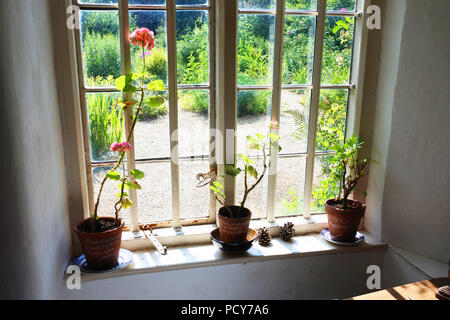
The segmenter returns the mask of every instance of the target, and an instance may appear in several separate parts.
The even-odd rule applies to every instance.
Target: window
[[[147,174],[140,191],[130,190],[130,197],[134,205],[120,214],[134,231],[141,223],[178,227],[191,224],[214,223],[217,207],[213,194],[209,189],[196,187],[196,175],[217,169],[216,152],[225,152],[217,142],[212,129],[236,129],[235,148],[232,153],[245,153],[247,135],[257,133],[271,121],[278,121],[282,152],[270,151],[271,174],[251,193],[246,205],[252,212],[252,218],[273,221],[278,217],[303,215],[307,219],[311,214],[323,212],[323,202],[330,188],[320,184],[327,172],[331,144],[342,140],[347,132],[358,132],[358,96],[364,34],[362,28],[361,14],[364,10],[364,1],[348,0],[243,0],[236,1],[188,0],[73,0],[80,9],[81,28],[75,32],[88,185],[89,203],[92,211],[101,180],[115,162],[114,155],[108,150],[111,143],[128,135],[129,119],[110,106],[120,94],[114,87],[114,79],[121,74],[141,69],[144,60],[148,73],[154,78],[163,80],[166,87],[166,104],[157,108],[145,107],[134,133],[133,151],[126,163],[128,169],[138,168]],[[146,27],[155,32],[156,46],[148,57],[129,45],[128,34],[137,27]],[[116,186],[111,183],[105,186],[99,208],[99,215],[111,215],[109,209],[117,194]],[[243,182],[240,176],[225,181],[225,192],[228,198],[240,200]],[[220,90],[237,93],[231,103],[221,103],[218,98]],[[226,73],[236,74],[236,82],[224,81],[219,74],[226,64]],[[228,44],[235,49],[230,53],[236,64],[220,54]],[[220,7],[237,16],[219,14]],[[255,153],[254,158],[261,161],[261,157]],[[223,23],[229,29],[223,32]]]

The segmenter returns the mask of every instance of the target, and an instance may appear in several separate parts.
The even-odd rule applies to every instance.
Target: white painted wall
[[[371,232],[385,241],[394,245],[445,263],[450,260],[450,148],[450,41],[450,21],[447,16],[450,11],[450,2],[445,0],[426,1],[422,0],[387,1],[381,51],[380,69],[371,156],[382,163],[372,167],[368,187],[367,212],[366,225]]]
[[[67,203],[62,140],[56,89],[55,73],[52,48],[48,1],[42,0],[1,0],[0,5],[0,37],[1,41],[0,70],[1,85],[0,89],[2,118],[0,116],[0,131],[2,150],[0,173],[2,179],[0,197],[1,214],[0,233],[1,256],[0,277],[0,298],[57,298],[65,265],[70,256],[70,236],[67,212]]]
[[[367,267],[374,264],[382,266],[383,262],[384,250],[380,249],[374,251],[306,257],[291,259],[276,260],[191,269],[158,273],[135,275],[81,283],[81,290],[66,290],[64,298],[75,299],[183,299],[191,300],[220,299],[262,299],[325,299],[346,298],[369,292],[366,285],[367,277]]]

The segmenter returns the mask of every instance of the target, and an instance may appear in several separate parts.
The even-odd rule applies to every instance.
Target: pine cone
[[[272,237],[270,232],[268,228],[264,227],[263,227],[258,230],[258,243],[261,245],[266,245],[270,243]]]
[[[294,226],[292,222],[287,222],[281,227],[280,228],[280,235],[282,239],[286,241],[290,240],[293,235],[295,234],[295,229],[292,227]]]

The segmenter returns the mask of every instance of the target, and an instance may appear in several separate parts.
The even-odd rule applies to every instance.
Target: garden
[[[85,83],[90,87],[114,87],[114,79],[120,76],[120,53],[118,13],[114,11],[83,11],[81,15],[81,34]],[[273,55],[275,30],[275,19],[273,15],[256,15],[240,14],[238,21],[238,86],[272,84]],[[209,84],[209,30],[208,11],[177,11],[177,72],[179,84]],[[285,19],[283,50],[282,84],[310,85],[312,81],[315,29],[315,16],[288,15]],[[179,104],[179,152],[181,156],[206,155],[209,149],[209,121],[208,116],[210,97],[208,90],[180,90],[178,94]],[[112,142],[121,140],[124,136],[124,118],[112,105],[118,93],[90,93],[86,96],[92,161],[114,160],[114,155],[109,149]],[[352,54],[354,17],[326,16],[322,69],[322,84],[348,84]],[[144,62],[149,81],[160,79],[167,85],[167,64],[166,19],[164,11],[130,11],[130,29],[145,27],[154,31],[156,40],[155,47],[150,54],[144,54],[135,47],[131,48],[133,72],[142,69]],[[283,153],[305,153],[307,143],[310,90],[297,90],[283,89],[281,101],[280,132]],[[170,157],[168,106],[167,102],[163,105],[148,103],[144,105],[135,133],[136,159]],[[316,152],[329,151],[333,144],[342,143],[345,131],[348,89],[321,89],[316,144]],[[238,95],[237,149],[242,151],[245,147],[245,136],[254,133],[270,121],[272,90],[239,90]],[[293,215],[302,211],[305,168],[305,157],[280,158],[277,191],[277,215]],[[180,181],[182,218],[207,216],[208,192],[195,188],[195,177],[199,170],[208,171],[208,161],[199,161],[180,166]],[[327,156],[316,156],[313,198],[314,211],[322,211],[324,201],[332,197],[338,186],[328,185],[324,178],[330,173],[330,167]],[[260,184],[247,205],[257,217],[266,215],[264,209],[267,192],[267,183]],[[155,203],[155,194],[146,194],[150,198],[144,201],[155,212],[170,209],[170,197],[161,194],[158,200],[163,203]],[[355,10],[355,0],[327,0],[327,10]],[[244,8],[274,8],[274,0],[240,0],[240,6]],[[288,9],[314,9],[316,0],[286,0]],[[170,172],[169,165],[158,164],[162,168],[151,171],[161,175],[152,179],[161,182],[163,190],[170,190],[170,182],[163,172]],[[94,184],[105,174],[104,168],[95,168],[93,172]],[[197,0],[183,0],[176,4],[204,3]],[[154,213],[148,220],[158,220]],[[154,4],[155,0],[140,1]],[[242,181],[237,180],[238,191]],[[167,219],[167,212],[161,220]],[[111,190],[112,198],[115,191]]]

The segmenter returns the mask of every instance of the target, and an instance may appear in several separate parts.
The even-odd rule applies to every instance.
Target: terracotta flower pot
[[[328,222],[330,233],[331,238],[336,241],[346,242],[350,242],[354,241],[361,219],[364,215],[366,209],[365,205],[357,201],[351,200],[347,200],[353,207],[345,209],[336,208],[336,205],[340,203],[332,199],[326,201],[325,206],[325,211],[328,218]]]
[[[225,207],[220,208],[218,216],[219,218],[219,226],[220,240],[226,243],[241,243],[247,240],[247,235],[251,218],[251,211],[244,207],[240,211],[239,216],[236,216],[240,206],[229,206],[229,207],[233,213],[233,217],[230,217],[230,213],[228,211]]]
[[[120,226],[110,230],[102,232],[90,233],[81,230],[89,230],[91,219],[85,219],[74,227],[74,232],[78,235],[82,249],[87,261],[88,267],[93,270],[105,270],[110,269],[117,265],[120,251],[122,233],[124,222],[119,218],[119,224]],[[103,217],[98,219],[100,220],[114,222],[116,218],[110,217]]]

